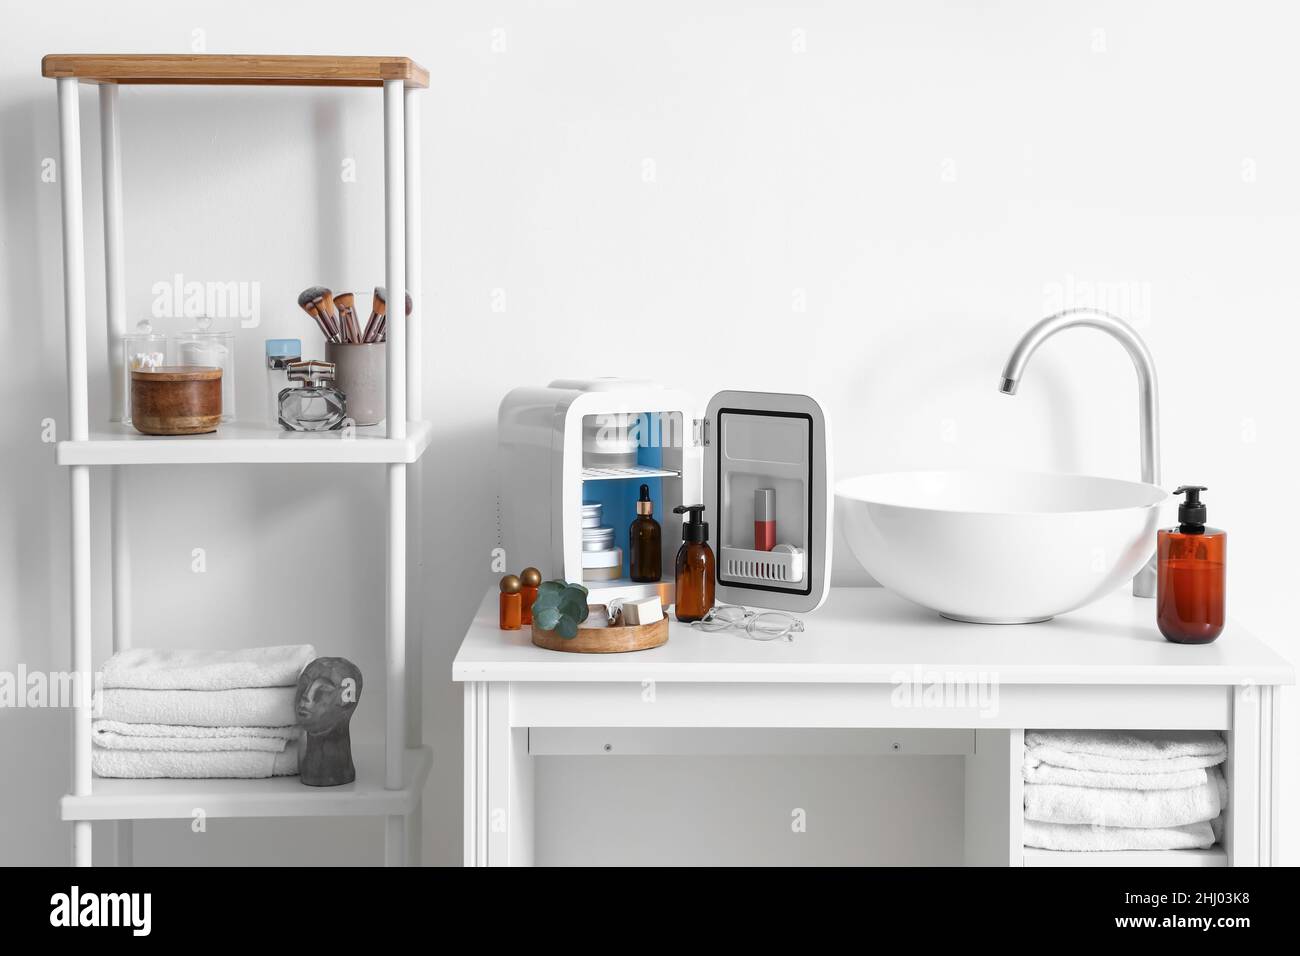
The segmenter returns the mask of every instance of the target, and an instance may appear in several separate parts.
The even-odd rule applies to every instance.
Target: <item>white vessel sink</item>
[[[868,572],[885,587],[948,618],[976,623],[1025,623],[1045,620],[1086,604],[1127,583],[1153,553],[1160,506],[1169,495],[1151,484],[1090,476],[1006,472],[920,471],[862,475],[838,482],[836,506],[849,547]]]

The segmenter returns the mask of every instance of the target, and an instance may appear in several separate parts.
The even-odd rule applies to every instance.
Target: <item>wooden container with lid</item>
[[[131,371],[131,416],[133,426],[141,433],[151,435],[190,435],[214,432],[220,422],[222,411],[222,370],[216,367],[202,366],[163,366],[153,369],[136,369]]]

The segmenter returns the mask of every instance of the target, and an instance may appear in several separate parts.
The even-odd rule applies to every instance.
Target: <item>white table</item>
[[[673,620],[668,644],[650,651],[612,655],[565,654],[534,647],[528,629],[508,633],[497,628],[497,591],[488,592],[454,660],[453,679],[465,684],[465,861],[467,865],[527,865],[533,862],[533,760],[546,755],[726,753],[959,754],[966,756],[964,860],[973,865],[1177,864],[1198,866],[1271,864],[1275,857],[1280,722],[1277,686],[1294,683],[1293,667],[1264,644],[1231,622],[1214,645],[1171,645],[1155,629],[1153,602],[1119,593],[1048,623],[1013,626],[979,626],[948,621],[878,588],[836,589],[794,643],[750,641],[727,633],[705,634]],[[1070,854],[1025,849],[1022,844],[1022,750],[1024,729],[1221,729],[1228,740],[1230,799],[1223,846],[1206,851]]]

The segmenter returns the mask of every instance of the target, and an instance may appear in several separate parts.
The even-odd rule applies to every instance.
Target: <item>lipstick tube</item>
[[[776,546],[775,493],[773,488],[757,488],[754,495],[754,550],[769,552]]]

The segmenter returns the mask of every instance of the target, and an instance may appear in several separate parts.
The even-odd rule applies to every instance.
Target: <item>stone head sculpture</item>
[[[298,680],[295,707],[297,722],[303,733],[299,743],[299,770],[302,783],[309,786],[335,786],[353,782],[356,776],[350,748],[350,720],[358,702],[362,688],[362,675],[356,665],[346,659],[335,657],[322,657],[314,660],[304,669]]]

